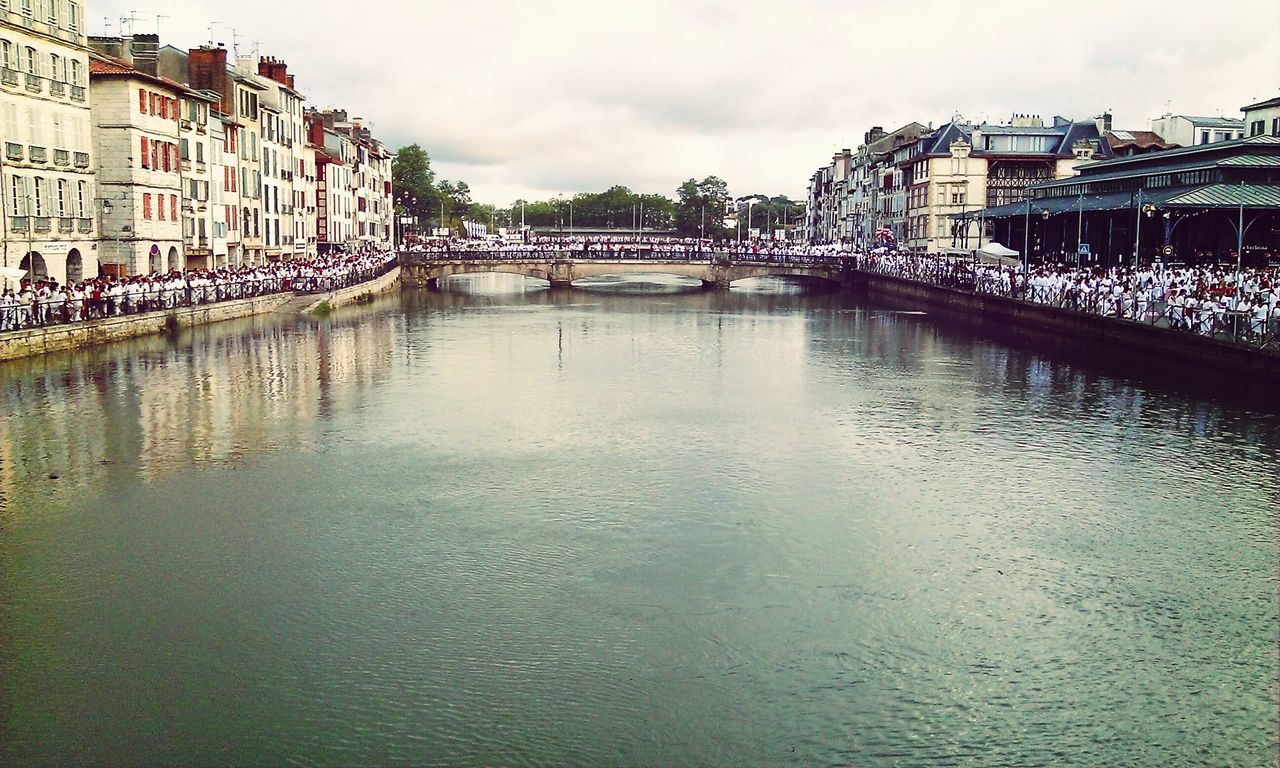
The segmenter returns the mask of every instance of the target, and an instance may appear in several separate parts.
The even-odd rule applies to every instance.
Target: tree
[[[393,159],[392,165],[393,185],[399,211],[425,220],[428,216],[437,198],[434,182],[435,174],[431,168],[428,154],[418,143],[399,149]]]
[[[723,224],[724,215],[730,210],[730,200],[727,184],[717,176],[708,176],[700,182],[692,178],[681,184],[677,190],[677,200],[674,205],[673,216],[675,228],[684,236],[693,237],[702,236],[720,240],[729,233]]]

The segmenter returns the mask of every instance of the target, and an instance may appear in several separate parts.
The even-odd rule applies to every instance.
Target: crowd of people
[[[121,316],[293,291],[312,292],[333,290],[369,280],[386,270],[394,258],[391,254],[372,250],[354,252],[338,252],[312,259],[287,261],[122,277],[106,276],[63,285],[51,280],[21,280],[16,289],[8,284],[0,297],[0,332]]]
[[[1225,336],[1255,343],[1273,343],[1280,328],[1280,269],[1273,267],[1240,269],[1238,283],[1235,264],[1118,266],[1114,267],[1039,264],[1024,272],[1021,265],[993,264],[930,254],[883,252],[853,256],[858,268],[937,284],[1167,327],[1210,336]]]
[[[496,258],[527,258],[534,254],[563,253],[589,258],[648,258],[691,259],[726,258],[782,264],[837,264],[1048,305],[1175,328],[1209,336],[1226,336],[1255,343],[1273,343],[1280,328],[1280,271],[1273,267],[1243,269],[1237,286],[1234,264],[1193,266],[1147,265],[1142,267],[1041,264],[1024,271],[1022,265],[1010,262],[992,263],[963,257],[902,251],[883,247],[865,251],[843,244],[813,245],[767,240],[717,242],[708,239],[626,235],[534,238],[528,241],[472,240],[423,241],[412,250],[468,258],[467,254]]]

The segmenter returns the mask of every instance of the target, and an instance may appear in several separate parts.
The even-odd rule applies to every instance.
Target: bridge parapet
[[[842,284],[847,276],[847,264],[839,258],[821,257],[785,257],[757,254],[737,254],[726,251],[680,253],[676,252],[616,253],[582,252],[565,250],[543,251],[511,250],[424,252],[400,252],[399,257],[406,284],[435,288],[441,279],[460,274],[490,273],[494,272],[517,274],[548,281],[554,287],[569,287],[575,280],[606,275],[644,274],[661,273],[697,279],[706,287],[727,287],[733,282],[750,277],[783,276],[815,278]]]

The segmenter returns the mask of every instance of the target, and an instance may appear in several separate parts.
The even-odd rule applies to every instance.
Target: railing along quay
[[[1121,292],[1106,295],[1069,285],[1054,289],[1004,279],[1005,275],[998,275],[976,271],[970,263],[917,256],[889,261],[865,254],[855,254],[849,257],[855,270],[921,282],[941,287],[992,296],[1070,311],[1087,313],[1246,345],[1262,349],[1280,349],[1280,318],[1272,311],[1237,311],[1218,305],[1186,304],[1170,300],[1163,292],[1154,292],[1150,288],[1132,293]]]
[[[122,292],[108,291],[80,296],[59,293],[25,302],[8,304],[0,303],[0,332],[41,328],[199,306],[287,293],[298,295],[325,293],[366,283],[390,272],[397,264],[393,258],[377,266],[352,270],[338,275],[258,275],[232,279],[218,279],[207,282],[197,276],[195,285],[186,277],[183,285],[167,287],[158,284],[126,283]]]

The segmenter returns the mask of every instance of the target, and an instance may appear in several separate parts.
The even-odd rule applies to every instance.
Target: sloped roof
[[[1252,111],[1276,107],[1280,107],[1280,95],[1260,102],[1242,107],[1240,111]]]
[[[1115,158],[1078,166],[1076,170],[1083,176],[1098,173],[1108,173],[1132,167],[1139,168],[1151,165],[1177,162],[1183,162],[1188,156],[1203,155],[1210,155],[1222,152],[1228,154],[1234,148],[1246,145],[1262,147],[1280,146],[1280,137],[1259,135],[1240,139],[1170,149],[1157,153]],[[1212,160],[1205,163],[1212,164]]]
[[[1181,117],[1191,122],[1198,127],[1221,128],[1244,128],[1243,119],[1237,118],[1228,118],[1204,116],[1193,116],[1184,115],[1175,117]]]
[[[1236,208],[1242,204],[1247,208],[1280,206],[1280,185],[1252,184],[1213,184],[1183,192],[1169,198],[1164,204],[1171,206]]]
[[[1105,138],[1112,149],[1132,146],[1144,149],[1154,147],[1162,149],[1170,149],[1178,145],[1165,142],[1160,135],[1152,131],[1142,130],[1110,130],[1105,133]]]
[[[185,95],[200,95],[185,85],[167,78],[147,73],[138,69],[125,60],[97,52],[90,52],[89,71],[91,77],[124,77],[143,80],[169,88]]]

